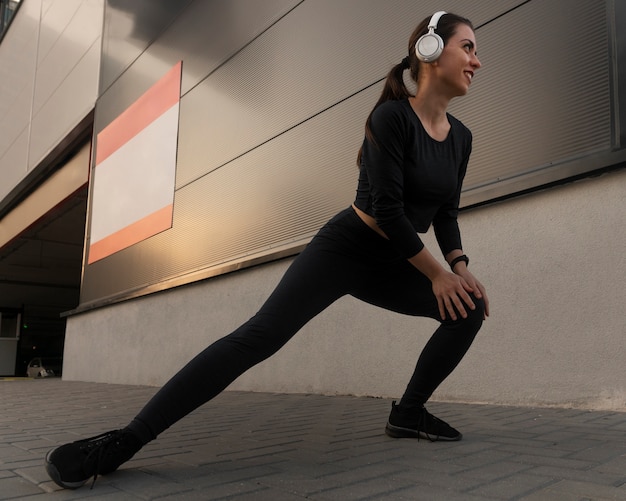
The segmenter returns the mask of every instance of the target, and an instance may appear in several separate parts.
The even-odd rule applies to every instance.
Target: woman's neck
[[[417,95],[409,99],[412,108],[418,117],[424,128],[432,138],[441,141],[447,137],[450,127],[447,115],[447,108],[449,100],[441,97],[441,95],[429,95],[425,92],[418,92]]]
[[[434,124],[447,121],[447,117],[446,113],[450,101],[451,100],[437,92],[429,92],[425,89],[418,89],[417,93],[414,97],[410,98],[411,106],[421,119]]]

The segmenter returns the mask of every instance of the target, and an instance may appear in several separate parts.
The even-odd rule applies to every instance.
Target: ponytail
[[[388,74],[381,94],[373,109],[370,113],[366,121],[365,128],[365,135],[368,140],[375,143],[370,126],[372,116],[377,107],[389,100],[400,100],[412,96],[405,84],[403,75],[405,70],[411,68],[411,56],[406,56],[401,62],[393,67]],[[357,166],[360,166],[362,154],[362,146],[358,153],[357,162]],[[418,66],[417,60],[415,62],[416,74]],[[412,58],[416,60],[415,56]],[[411,72],[413,77],[413,70]]]

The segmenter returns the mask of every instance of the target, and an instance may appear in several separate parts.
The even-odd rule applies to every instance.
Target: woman
[[[179,419],[217,395],[242,373],[278,351],[303,325],[346,293],[375,305],[404,314],[434,318],[441,322],[422,352],[401,401],[393,404],[385,432],[392,437],[423,437],[433,440],[461,440],[461,433],[426,410],[424,404],[465,355],[489,310],[484,286],[468,270],[468,259],[463,253],[457,219],[460,192],[471,149],[471,132],[445,111],[451,99],[466,94],[476,70],[480,67],[472,24],[465,18],[440,12],[422,22],[410,38],[408,56],[390,71],[381,97],[367,120],[365,139],[359,155],[359,179],[355,203],[332,218],[294,261],[260,311],[240,328],[206,348],[160,389],[126,428],[55,448],[46,455],[46,468],[53,481],[65,488],[78,488],[91,477],[112,472]],[[416,232],[425,232],[432,222],[440,248],[452,271],[445,270],[424,245]],[[403,71],[408,70],[418,86],[413,97],[403,83]]]

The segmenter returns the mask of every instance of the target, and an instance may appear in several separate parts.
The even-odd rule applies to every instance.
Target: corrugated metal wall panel
[[[437,1],[424,1],[417,10],[414,1],[381,2],[377,0],[320,0],[300,2],[292,11],[288,2],[274,1],[258,22],[245,24],[250,43],[239,32],[227,42],[208,47],[206,57],[199,53],[190,54],[191,66],[186,66],[185,55],[165,47],[199,47],[190,41],[196,34],[186,29],[195,14],[208,14],[194,2],[109,88],[97,103],[96,132],[106,125],[179,58],[183,59],[183,82],[187,82],[181,102],[177,180],[173,228],[85,268],[81,299],[82,306],[165,287],[213,274],[210,270],[245,262],[306,241],[329,216],[352,201],[356,184],[355,156],[362,138],[363,124],[382,87],[379,80],[405,55],[407,37],[420,19],[441,8]],[[467,2],[451,2],[445,7],[470,17],[478,27],[479,54],[483,63],[468,97],[455,102],[451,111],[473,130],[476,144],[465,187],[471,188],[611,147],[610,88],[608,77],[606,3],[574,0],[564,10],[561,0],[491,1],[469,6]],[[229,26],[220,26],[206,39],[228,37]],[[581,33],[590,34],[581,47]],[[268,28],[259,36],[261,24]]]
[[[185,96],[181,104],[181,124],[179,144],[179,167],[177,175],[177,187],[183,186],[277,135],[381,79],[406,54],[408,37],[420,20],[437,7],[436,2],[423,2],[417,14],[415,1],[394,2],[392,9],[386,2],[355,0],[316,0],[302,3],[287,16],[212,74]],[[466,13],[481,22],[489,18],[488,12],[499,13],[518,2],[481,2],[481,11]],[[452,2],[451,8],[468,10],[464,2]]]
[[[0,80],[2,87],[0,98],[0,179],[0,200],[4,199],[11,191],[28,173],[28,160],[29,126],[35,81],[41,4],[41,0],[35,0],[24,3],[16,13],[9,30],[5,34],[0,45]]]
[[[143,12],[146,4],[126,2],[119,8],[117,2],[107,4],[101,90],[97,108],[95,130],[99,131],[107,125],[169,69],[180,60],[184,61],[180,95],[186,94],[254,38],[298,3],[298,0],[265,0],[261,2],[246,0],[205,0],[194,3],[185,9],[183,3],[177,4],[175,12],[170,11],[170,19],[157,17],[155,26],[149,27]],[[133,18],[145,24],[140,30],[143,36],[142,40],[134,40]],[[151,1],[156,4],[171,3],[167,0]],[[161,10],[162,14],[175,6],[167,6]],[[162,31],[161,35],[149,44],[151,39]],[[116,25],[121,20],[123,24],[121,31]],[[115,11],[122,7],[127,10],[120,12]]]
[[[97,97],[97,84],[99,71],[101,32],[104,0],[77,0],[70,2],[59,0],[31,0],[23,2],[0,46],[0,82],[3,88],[0,97],[0,205],[10,205],[10,198],[22,196],[21,190],[37,177],[49,154],[65,142],[88,121]]]
[[[474,149],[464,187],[465,191],[599,151],[610,151],[612,144],[611,96],[606,3],[602,2],[571,1],[565,9],[561,0],[543,0],[528,3],[478,31],[479,55],[484,66],[478,73],[471,90],[471,97],[454,103],[452,110],[460,116],[474,133]]]
[[[364,122],[369,106],[381,90],[376,86],[295,128],[176,192],[173,228],[135,246],[89,266],[89,280],[85,280],[81,292],[84,302],[114,295],[121,290],[130,290],[192,272],[244,258],[249,259],[285,245],[303,243],[326,221],[328,215],[350,205],[357,175],[355,156],[362,139],[360,127],[352,127],[355,116]],[[112,269],[126,271],[122,273],[111,273]]]
[[[101,69],[99,75],[99,85],[100,93],[104,92],[121,74],[141,56],[144,52],[187,6],[191,0],[166,1],[162,0],[106,0],[105,6]]]

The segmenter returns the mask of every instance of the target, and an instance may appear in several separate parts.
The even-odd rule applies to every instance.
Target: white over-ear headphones
[[[442,52],[444,47],[444,43],[441,37],[435,33],[439,20],[447,12],[443,11],[437,11],[431,18],[428,25],[428,33],[420,37],[416,43],[415,48],[417,58],[421,61],[430,63],[438,59]]]

